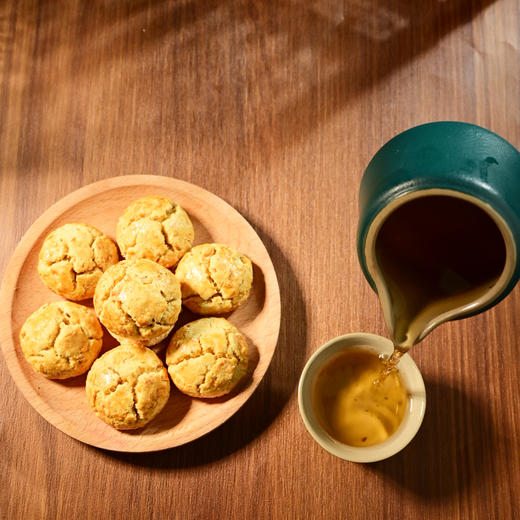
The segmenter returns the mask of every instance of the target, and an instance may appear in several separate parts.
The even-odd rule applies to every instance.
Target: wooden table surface
[[[241,212],[257,230],[272,257],[281,288],[282,320],[278,346],[271,366],[259,388],[239,412],[217,430],[183,447],[147,454],[126,454],[99,450],[69,438],[39,416],[16,388],[2,359],[0,363],[0,517],[10,519],[108,518],[112,519],[213,518],[284,519],[345,518],[516,518],[520,513],[520,411],[519,382],[520,288],[487,313],[439,327],[411,352],[426,381],[428,405],[422,429],[401,454],[382,462],[362,466],[336,459],[314,443],[298,416],[297,382],[307,357],[327,340],[339,334],[357,331],[387,334],[378,301],[363,276],[356,257],[357,193],[363,170],[376,150],[395,134],[411,126],[434,120],[461,120],[483,125],[520,147],[520,3],[516,0],[285,0],[278,2],[267,0],[0,0],[0,273],[4,271],[15,246],[30,224],[50,205],[74,189],[100,179],[127,174],[156,174],[184,179],[217,194]]]

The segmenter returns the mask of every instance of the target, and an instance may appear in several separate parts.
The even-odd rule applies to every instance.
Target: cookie
[[[182,258],[177,267],[175,273],[181,285],[183,304],[193,312],[203,315],[220,314],[228,313],[234,310],[248,298],[252,286],[253,274],[251,261],[244,255],[229,246],[218,244],[203,244],[194,247]]]
[[[144,259],[122,261],[108,269],[99,280],[94,296],[94,308],[101,322],[115,338],[122,342],[126,340],[136,342],[146,346],[155,345],[164,339],[170,332],[176,322],[181,309],[181,293],[179,283],[172,272],[153,261]]]
[[[27,360],[35,370],[48,378],[55,379],[69,378],[82,374],[88,370],[98,355],[102,345],[102,328],[93,310],[81,305],[70,302],[61,301],[45,304],[28,317],[21,329],[20,336],[20,345]]]
[[[168,400],[170,392],[170,384],[167,372],[160,360],[152,351],[142,345],[130,344],[123,344],[108,351],[95,361],[87,376],[86,387],[87,398],[90,405],[99,418],[116,429],[125,430],[140,428],[152,420],[163,408]]]
[[[118,221],[116,239],[122,254],[127,259],[148,259],[156,262],[165,267],[174,267],[191,246],[194,238],[194,230],[189,216],[179,205],[164,197],[148,196],[137,200],[130,204]]]
[[[100,231],[92,226],[81,223],[68,223],[54,230],[46,238],[39,253],[38,272],[40,277],[46,286],[55,293],[65,298],[77,301],[92,298],[96,285],[104,271],[119,260],[118,251],[114,242]]]
[[[173,382],[180,391],[190,396],[207,398],[221,396],[229,393],[246,374],[248,363],[248,345],[243,335],[226,318],[201,318],[185,325],[176,331],[169,344],[166,355],[166,360],[168,371]]]

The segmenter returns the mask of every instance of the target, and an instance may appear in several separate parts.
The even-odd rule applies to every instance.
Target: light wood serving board
[[[68,435],[91,445],[115,451],[140,452],[160,450],[181,445],[202,436],[220,425],[238,410],[256,389],[268,367],[276,347],[280,324],[280,296],[276,275],[268,253],[261,240],[249,223],[233,208],[214,194],[186,182],[166,177],[135,175],[112,178],[88,185],[71,193],[53,205],[38,218],[24,235],[16,249],[7,268],[0,293],[0,340],[7,365],[14,381],[32,406],[50,423]],[[144,428],[130,432],[117,431],[98,419],[88,405],[85,393],[85,375],[63,381],[49,380],[34,371],[26,361],[19,345],[19,332],[26,318],[44,303],[60,299],[40,281],[37,271],[38,254],[44,239],[51,230],[68,222],[84,222],[93,225],[114,239],[118,219],[129,203],[138,198],[154,194],[168,197],[182,206],[189,214],[195,229],[195,244],[210,242],[225,243],[239,250],[251,259],[254,267],[253,287],[248,300],[227,318],[247,337],[250,348],[249,374],[247,379],[230,397],[211,400],[194,399],[180,393],[173,385],[169,401],[163,411]],[[183,308],[176,329],[181,325],[198,317]],[[103,352],[117,344],[105,331]],[[92,306],[91,299],[81,303]]]

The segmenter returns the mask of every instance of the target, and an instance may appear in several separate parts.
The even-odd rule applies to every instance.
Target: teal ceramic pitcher
[[[422,339],[436,326],[445,321],[464,317],[481,312],[496,304],[510,292],[520,277],[520,152],[501,137],[481,127],[461,122],[435,122],[412,128],[396,136],[379,150],[368,165],[362,179],[359,197],[360,212],[357,242],[359,260],[366,278],[380,298],[386,322],[395,344],[408,348]]]

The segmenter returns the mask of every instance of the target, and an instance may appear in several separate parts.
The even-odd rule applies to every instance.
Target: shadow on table
[[[417,2],[406,0],[344,0],[342,10],[333,9],[335,2],[329,2],[330,8],[317,10],[320,1],[310,2],[310,8],[297,12],[306,28],[298,34],[291,34],[296,46],[288,55],[295,61],[286,65],[301,67],[299,55],[305,52],[306,48],[313,52],[311,60],[320,73],[311,80],[277,112],[276,119],[283,127],[284,132],[280,144],[289,144],[318,127],[326,118],[340,111],[358,96],[373,89],[376,85],[433,48],[444,38],[458,27],[467,24],[495,0],[433,0]],[[319,109],[320,101],[327,104],[327,110]],[[377,122],[378,113],[371,115]],[[398,90],[394,95],[399,96]]]
[[[257,437],[267,428],[283,409],[297,385],[305,358],[307,322],[302,292],[291,266],[278,246],[266,235],[256,228],[272,259],[277,275],[280,288],[282,312],[279,339],[271,364],[258,388],[240,410],[225,423],[212,432],[199,439],[180,447],[158,452],[138,454],[122,453],[100,450],[107,455],[126,462],[143,466],[159,468],[183,468],[207,464],[224,457],[240,449]]]
[[[377,472],[424,499],[434,501],[454,495],[461,495],[467,489],[494,476],[494,456],[497,436],[484,403],[480,404],[465,394],[462,390],[448,386],[441,382],[426,382],[428,403],[425,418],[422,426],[412,443],[399,454],[387,460],[367,465],[368,471]]]
[[[453,30],[468,23],[496,0],[344,0],[340,1],[296,0],[241,2],[234,0],[143,1],[117,2],[91,1],[87,10],[80,1],[66,7],[49,0],[41,0],[36,11],[24,10],[28,25],[38,24],[31,74],[13,88],[24,88],[27,118],[35,128],[44,121],[47,102],[65,109],[67,128],[73,127],[78,158],[82,159],[83,138],[89,113],[105,110],[105,103],[120,103],[121,127],[139,126],[141,134],[166,132],[169,138],[156,144],[169,158],[172,149],[186,147],[196,155],[214,153],[214,147],[233,145],[241,163],[250,157],[270,159],[281,156],[273,152],[302,140],[359,95],[371,89],[394,72],[430,50]],[[48,150],[39,150],[41,135],[26,132],[25,145],[19,155],[20,168],[47,160]],[[91,90],[103,94],[91,108]],[[222,142],[221,129],[227,129],[230,141]],[[137,106],[125,104],[134,97],[139,100]],[[126,90],[124,96],[118,95],[119,82]],[[378,121],[378,113],[367,115],[368,120]],[[52,98],[58,90],[61,101]],[[47,124],[46,133],[53,131]]]

